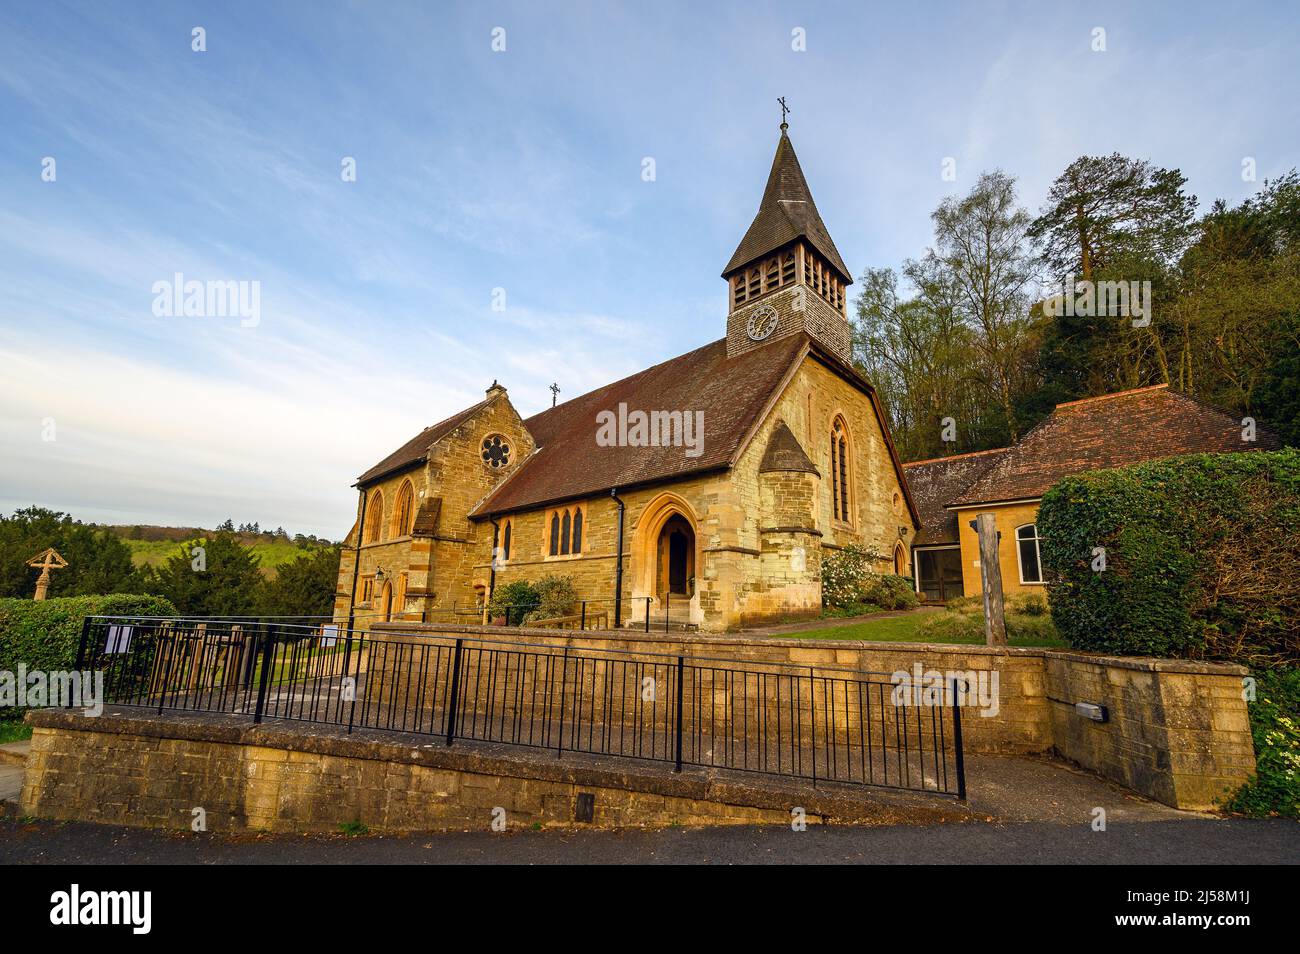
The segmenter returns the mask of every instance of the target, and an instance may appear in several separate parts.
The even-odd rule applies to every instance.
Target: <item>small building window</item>
[[[1021,583],[1044,583],[1041,563],[1040,540],[1035,523],[1016,528],[1016,536]]]
[[[373,596],[373,588],[374,578],[371,574],[360,578],[360,587],[359,602],[365,604],[370,602]]]
[[[550,521],[550,529],[549,556],[555,556],[559,554],[560,534],[560,518],[558,512],[553,512]]]
[[[506,520],[502,533],[502,541],[500,551],[500,556],[503,561],[510,559],[511,552],[512,532],[512,521]]]

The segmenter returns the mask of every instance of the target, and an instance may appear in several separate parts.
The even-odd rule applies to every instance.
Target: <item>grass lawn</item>
[[[985,642],[982,634],[953,635],[939,631],[920,631],[921,623],[936,614],[918,612],[900,616],[880,618],[844,625],[831,625],[825,628],[791,633],[791,637],[804,638],[878,641],[925,642],[981,645]],[[1064,642],[1054,637],[1041,635],[1029,637],[1013,637],[1008,641],[1011,646],[1065,648]]]
[[[21,721],[0,721],[0,744],[30,739],[32,732],[32,727]]]
[[[133,563],[137,566],[149,565],[159,567],[171,557],[183,550],[187,545],[173,540],[159,540],[155,541],[124,539],[124,543],[130,548]],[[292,561],[301,555],[310,554],[313,550],[300,548],[289,540],[259,541],[251,546],[252,553],[260,558],[260,565],[264,574]],[[188,548],[184,550],[188,561]]]

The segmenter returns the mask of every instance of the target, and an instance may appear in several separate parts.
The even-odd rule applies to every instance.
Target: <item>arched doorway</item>
[[[648,502],[634,525],[630,550],[629,579],[632,605],[628,608],[631,621],[644,620],[647,611],[656,619],[662,619],[667,611],[675,622],[703,623],[697,579],[707,572],[700,550],[699,520],[690,504],[678,494],[666,490]]]
[[[381,622],[386,622],[390,621],[393,601],[393,591],[391,581],[386,580],[382,588],[378,608]]]
[[[657,550],[655,595],[662,601],[666,595],[688,598],[693,595],[695,570],[694,562],[695,552],[695,535],[690,523],[680,514],[673,514],[664,524],[658,536]]]
[[[896,544],[894,558],[894,574],[900,576],[907,576],[907,562],[905,549],[901,543]]]

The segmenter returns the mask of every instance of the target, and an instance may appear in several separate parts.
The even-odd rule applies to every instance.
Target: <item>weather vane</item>
[[[788,124],[786,120],[786,117],[790,110],[786,104],[784,97],[778,97],[778,103],[780,104],[782,112],[782,121],[781,128],[784,129],[788,128]]]
[[[558,385],[558,383],[554,383],[548,387],[552,392],[553,397],[552,400],[552,406],[555,407],[558,394],[561,390]]]

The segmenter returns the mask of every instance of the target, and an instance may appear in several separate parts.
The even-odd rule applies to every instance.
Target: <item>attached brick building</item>
[[[1061,404],[1042,422],[1011,447],[905,464],[906,478],[919,508],[922,526],[912,545],[917,590],[928,602],[981,593],[978,537],[970,525],[977,513],[993,512],[1000,535],[999,550],[1003,588],[1006,593],[1042,591],[1044,583],[1035,515],[1044,492],[1064,476],[1088,470],[1118,467],[1181,454],[1271,450],[1281,446],[1277,438],[1265,429],[1247,427],[1242,420],[1163,384]]]
[[[713,630],[821,613],[821,561],[826,552],[854,542],[881,553],[881,569],[909,573],[909,546],[919,524],[875,389],[851,364],[846,290],[853,280],[817,210],[784,125],[757,216],[721,274],[729,289],[724,338],[524,420],[495,381],[483,401],[423,431],[359,478],[358,520],[345,541],[337,588],[336,615],[365,619],[403,614],[437,620],[480,606],[496,586],[550,574],[571,575],[591,611],[635,626],[647,613]],[[682,428],[703,415],[702,439],[691,445]],[[620,441],[602,439],[602,420],[618,417]],[[655,415],[637,431],[636,413]]]

